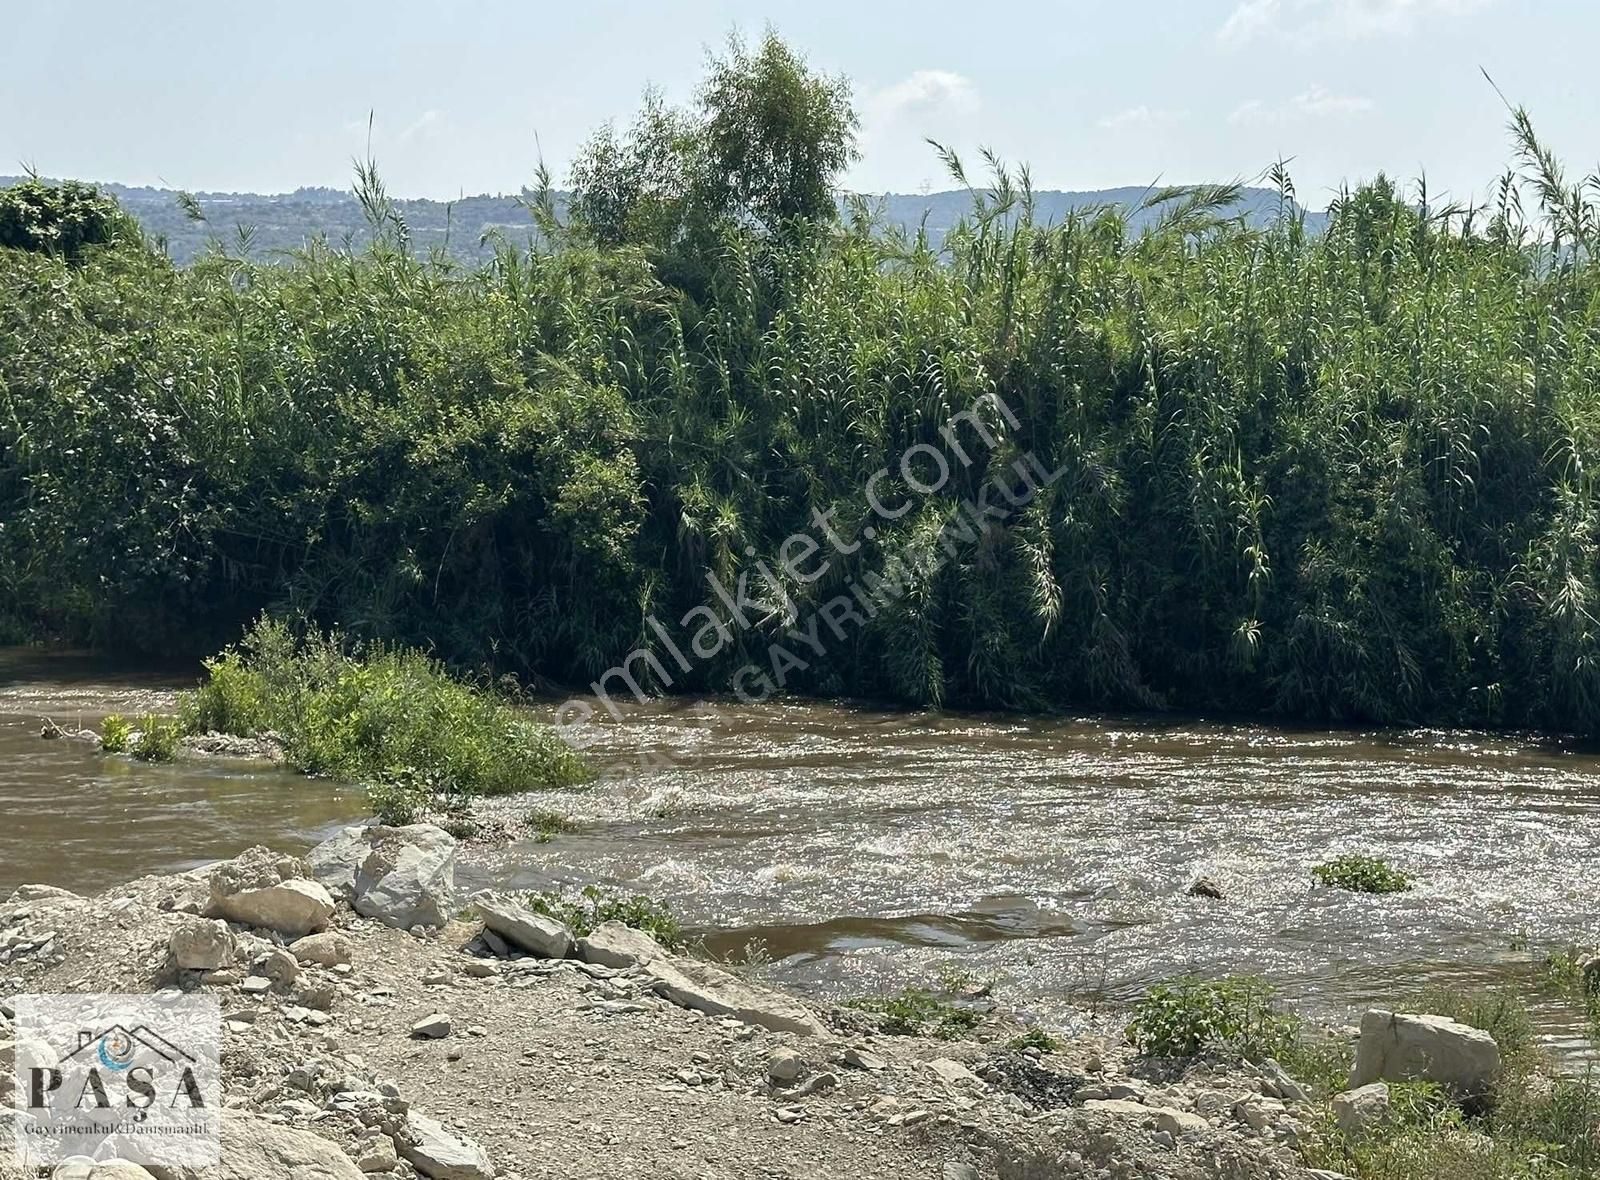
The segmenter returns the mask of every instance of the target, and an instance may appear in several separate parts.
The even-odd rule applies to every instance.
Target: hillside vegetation
[[[855,143],[848,89],[771,39],[716,58],[696,106],[678,111],[650,98],[633,127],[598,134],[574,169],[571,200],[558,209],[547,176],[527,201],[542,246],[500,245],[480,268],[412,254],[410,227],[366,164],[356,186],[374,241],[356,252],[315,245],[274,266],[219,248],[178,270],[105,198],[30,182],[0,194],[0,580],[10,629],[150,650],[217,647],[265,608],[372,639],[424,647],[455,665],[581,686],[640,648],[630,668],[644,688],[749,689],[878,697],[911,704],[1213,708],[1303,716],[1600,730],[1596,409],[1600,369],[1596,181],[1569,182],[1520,111],[1513,120],[1515,162],[1489,209],[1438,208],[1382,179],[1339,197],[1321,234],[1308,233],[1282,168],[1271,175],[1283,214],[1256,226],[1237,216],[1234,185],[1156,193],[1142,233],[1122,208],[1040,218],[1027,176],[994,160],[941,247],[836,206],[832,189]],[[1054,477],[960,543],[961,507],[1025,456]],[[689,653],[690,619],[726,614],[706,575],[732,587],[747,573],[769,606]],[[817,607],[862,589],[859,624],[816,630]],[[822,520],[835,541],[801,564],[784,542]],[[899,561],[909,542],[943,540],[941,561]],[[931,495],[907,485],[930,480],[943,453],[950,474]],[[954,438],[949,424],[993,394]],[[71,250],[48,229],[73,223]]]

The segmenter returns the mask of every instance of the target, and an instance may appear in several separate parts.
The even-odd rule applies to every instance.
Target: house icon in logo
[[[62,1058],[63,1062],[84,1056],[80,1064],[93,1065],[88,1055],[96,1056],[101,1066],[119,1072],[127,1070],[145,1053],[152,1054],[166,1062],[181,1065],[195,1063],[197,1059],[151,1029],[145,1024],[139,1024],[130,1029],[119,1022],[95,1033],[85,1029],[78,1030],[78,1046]]]

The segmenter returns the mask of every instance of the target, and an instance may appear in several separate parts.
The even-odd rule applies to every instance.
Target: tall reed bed
[[[920,705],[1221,709],[1304,717],[1599,730],[1600,344],[1594,180],[1571,184],[1519,114],[1516,165],[1489,209],[1437,208],[1383,180],[1341,195],[1322,234],[1307,233],[1281,169],[1282,217],[1255,228],[1232,216],[1229,186],[1154,193],[1161,224],[1136,235],[1115,208],[1040,223],[1025,178],[994,164],[965,221],[934,253],[923,238],[885,232],[867,217],[721,226],[693,284],[666,282],[660,257],[642,245],[599,245],[543,208],[546,233],[532,250],[506,246],[480,271],[412,254],[371,173],[362,182],[379,240],[359,251],[322,244],[266,262],[222,246],[184,271],[127,239],[75,253],[0,248],[0,614],[69,637],[150,649],[218,646],[265,607],[361,636],[423,647],[458,665],[582,685],[637,646],[661,646],[647,615],[673,620],[707,599],[706,572],[730,579],[827,511],[841,536],[876,522],[879,538],[790,591],[802,610],[838,593],[906,539],[934,534],[981,483],[1026,452],[1063,476],[1022,511],[925,577],[787,681],[788,691],[869,696]],[[1001,396],[1021,422],[930,498],[900,487],[897,460],[985,393]],[[772,623],[676,678],[675,687],[718,689],[777,632]],[[893,523],[869,520],[863,485],[885,465],[882,499],[915,507]]]

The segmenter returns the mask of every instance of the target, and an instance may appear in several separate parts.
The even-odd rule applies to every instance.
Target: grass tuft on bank
[[[373,801],[382,819],[404,822],[435,797],[509,793],[576,784],[590,777],[586,763],[550,729],[529,719],[501,698],[451,677],[441,664],[416,651],[379,644],[353,648],[338,635],[297,635],[283,623],[264,618],[251,628],[240,643],[206,662],[208,680],[181,700],[180,719],[184,733],[219,732],[249,737],[271,733],[282,743],[289,763],[303,773],[372,784]]]

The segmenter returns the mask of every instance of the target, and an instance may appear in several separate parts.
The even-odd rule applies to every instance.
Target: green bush
[[[983,1015],[975,1010],[954,1005],[923,988],[908,987],[896,995],[862,997],[846,1001],[847,1006],[878,1014],[883,1017],[880,1028],[887,1035],[926,1036],[947,1040],[960,1039],[982,1023]]]
[[[125,753],[129,750],[132,726],[128,720],[119,714],[109,714],[103,719],[101,729],[101,748],[106,753]]]
[[[594,886],[584,888],[576,897],[550,892],[526,894],[523,899],[530,909],[563,922],[576,937],[584,937],[606,922],[615,921],[650,934],[663,946],[669,949],[683,948],[686,940],[678,920],[667,903],[646,896],[609,893]]]
[[[1223,1051],[1257,1061],[1282,1055],[1294,1042],[1299,1029],[1299,1020],[1276,1009],[1273,989],[1258,977],[1243,976],[1211,981],[1191,977],[1151,987],[1135,1004],[1133,1018],[1124,1031],[1130,1042],[1143,1054],[1161,1057],[1187,1057],[1206,1051]]]
[[[352,650],[337,636],[310,635],[298,641],[284,624],[262,619],[238,645],[207,662],[208,680],[183,700],[182,717],[190,731],[217,730],[246,736],[269,730],[279,735],[291,763],[305,773],[374,784],[375,804],[391,814],[423,807],[427,795],[496,794],[578,783],[589,775],[580,757],[548,728],[533,721],[509,703],[450,677],[440,664],[416,652],[379,645]]]
[[[159,762],[171,761],[176,755],[182,734],[179,718],[145,713],[139,724],[139,738],[132,751],[134,757],[140,761]]]
[[[408,776],[397,778],[391,778],[369,784],[366,789],[368,805],[380,823],[393,826],[403,826],[416,823],[435,803],[435,793]]]
[[[122,211],[115,198],[100,193],[94,186],[70,180],[55,186],[32,177],[8,188],[0,188],[0,247],[57,255],[77,262],[86,247],[110,244],[124,238],[139,242],[140,234],[137,224]]]
[[[1351,891],[1374,894],[1384,894],[1409,891],[1414,880],[1407,874],[1392,867],[1380,858],[1350,853],[1313,868],[1312,875],[1320,885]]]

